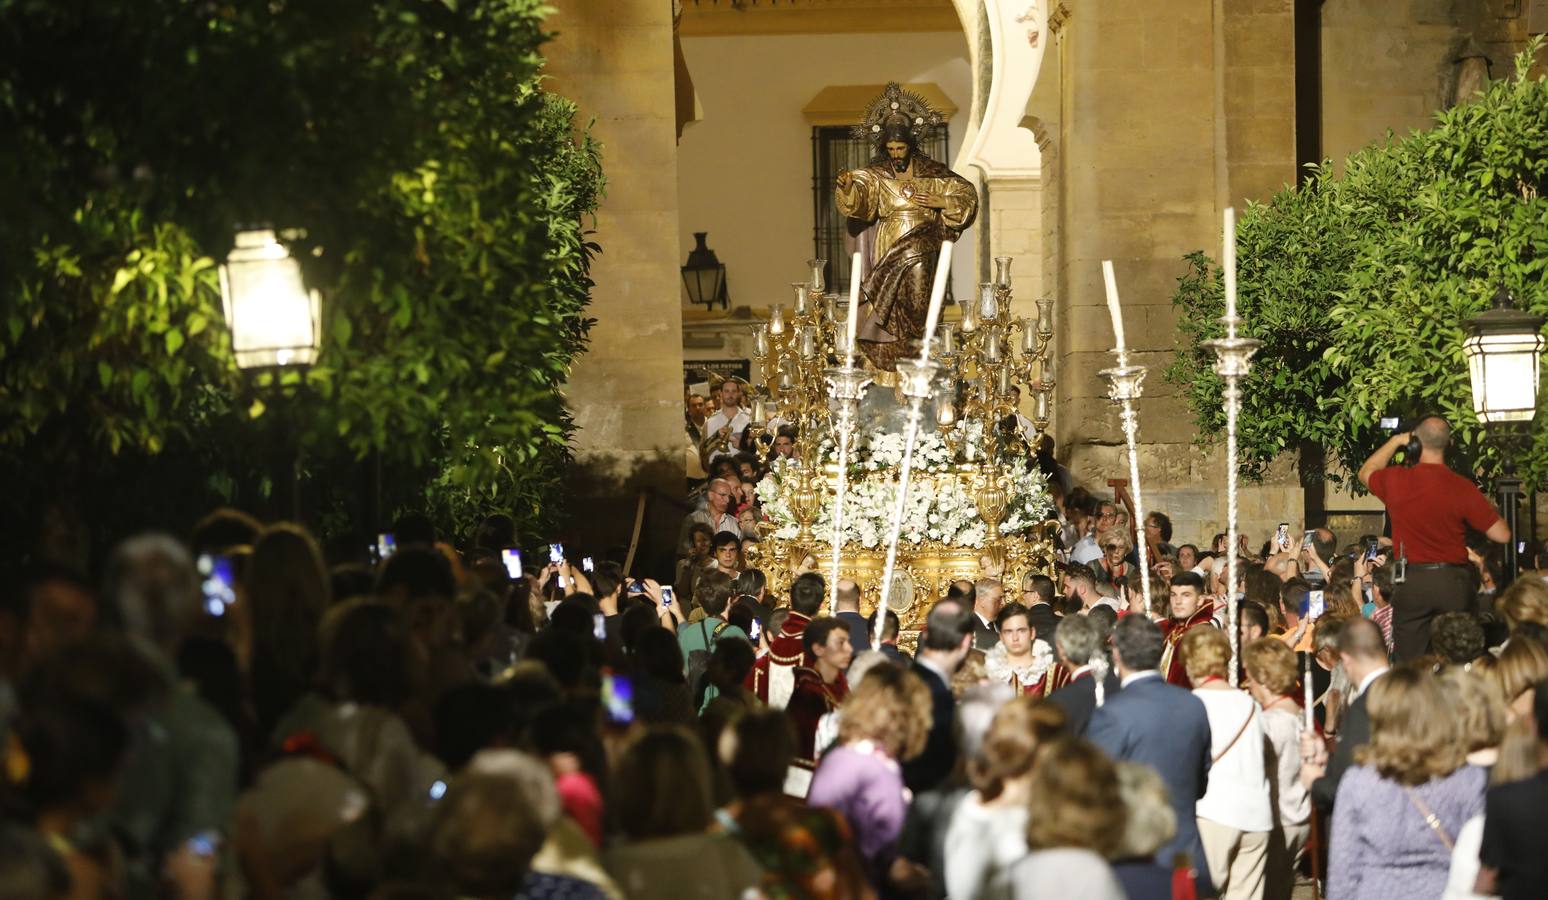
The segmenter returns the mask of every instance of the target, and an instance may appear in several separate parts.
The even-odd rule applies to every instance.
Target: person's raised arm
[[[1410,439],[1410,434],[1405,432],[1394,435],[1383,445],[1370,455],[1357,472],[1357,476],[1362,485],[1369,488],[1371,476],[1377,471],[1389,465],[1392,458],[1400,448],[1404,447]]]

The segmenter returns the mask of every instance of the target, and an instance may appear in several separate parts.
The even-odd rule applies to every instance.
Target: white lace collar
[[[987,674],[992,681],[1007,684],[1014,678],[1022,686],[1034,685],[1044,677],[1054,664],[1054,655],[1050,646],[1042,639],[1035,639],[1032,648],[1032,661],[1023,667],[1012,667],[1004,643],[998,643],[986,653],[985,665]]]

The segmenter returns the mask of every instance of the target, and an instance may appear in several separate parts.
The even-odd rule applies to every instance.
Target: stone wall
[[[1055,429],[1068,463],[1079,480],[1104,492],[1109,478],[1128,478],[1122,428],[1099,371],[1114,364],[1114,340],[1101,273],[1102,259],[1114,261],[1132,361],[1150,369],[1140,406],[1141,476],[1147,507],[1168,512],[1181,539],[1207,540],[1225,521],[1223,453],[1194,447],[1195,421],[1182,396],[1162,378],[1177,341],[1171,298],[1186,253],[1203,248],[1218,256],[1223,207],[1265,197],[1294,178],[1293,45],[1289,3],[1268,0],[1225,4],[1211,0],[1161,0],[1137,5],[1064,0],[1052,14],[1059,51],[1043,76],[1058,75],[1057,121],[1043,111],[1050,148],[1044,159],[1045,181],[1054,191],[1044,211],[1045,238],[1053,243],[1048,274],[1060,303],[1056,346],[1062,362]],[[1241,528],[1258,542],[1280,521],[1301,518],[1302,494],[1286,464],[1265,485],[1244,487],[1241,497]],[[1034,95],[1034,110],[1047,100]]]
[[[628,543],[637,490],[655,488],[675,497],[683,491],[682,367],[676,152],[671,4],[660,0],[558,0],[549,24],[559,35],[545,49],[550,88],[578,102],[580,123],[594,117],[593,132],[602,144],[606,190],[594,236],[604,250],[595,262],[591,315],[597,319],[590,349],[576,364],[566,393],[578,425],[571,540],[599,547]],[[652,538],[660,536],[669,549],[680,514],[656,505],[661,516],[645,530],[647,559]]]
[[[1430,126],[1434,112],[1456,103],[1461,58],[1480,55],[1489,61],[1492,77],[1506,77],[1512,70],[1512,59],[1527,37],[1526,5],[1518,0],[1326,0],[1321,10],[1323,155],[1338,162],[1354,151],[1383,137],[1389,129],[1398,135]]]

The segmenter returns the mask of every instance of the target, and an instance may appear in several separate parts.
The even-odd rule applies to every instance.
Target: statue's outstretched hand
[[[839,188],[847,188],[853,183],[853,176],[850,171],[846,170],[839,173],[836,177],[836,186]]]

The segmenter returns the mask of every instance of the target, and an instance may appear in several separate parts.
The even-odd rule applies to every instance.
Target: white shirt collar
[[[1131,673],[1122,677],[1120,683],[1122,688],[1126,688],[1136,681],[1149,678],[1160,678],[1160,672],[1152,669]]]
[[[1378,678],[1390,670],[1388,666],[1382,666],[1366,675],[1360,682],[1354,695],[1357,698],[1363,695],[1371,684]]]
[[[932,671],[949,687],[951,683],[952,679],[951,673],[946,672],[942,667],[933,660],[921,653],[916,655],[915,662],[920,665]]]

